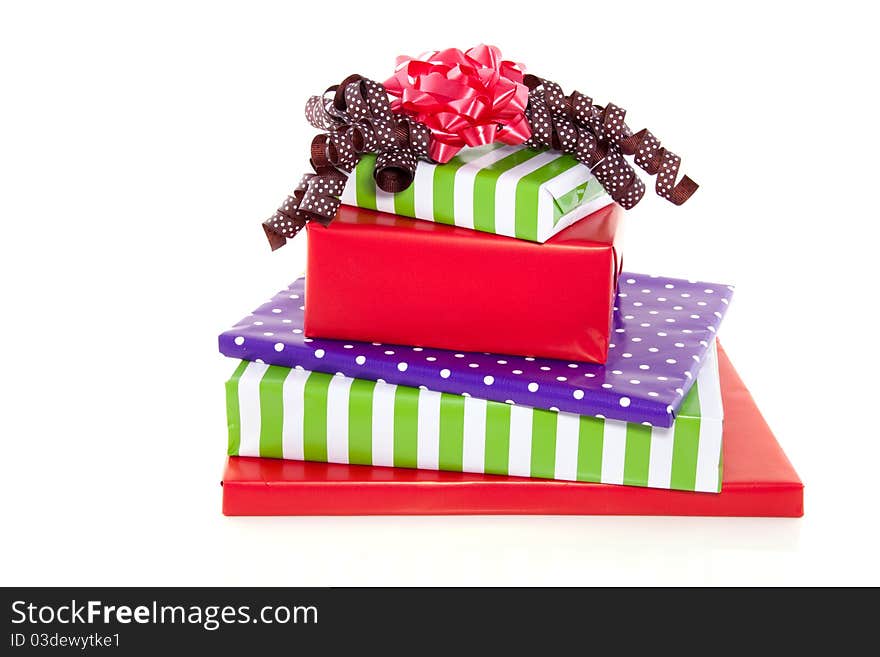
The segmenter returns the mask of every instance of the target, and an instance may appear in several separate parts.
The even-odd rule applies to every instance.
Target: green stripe
[[[672,489],[695,490],[700,427],[698,388],[694,385],[684,400],[675,425],[670,485]],[[269,366],[259,382],[260,419],[260,456],[281,459],[284,416],[283,386],[290,368]],[[327,437],[328,391],[333,376],[322,373],[310,373],[306,382],[303,401],[304,459],[316,461],[327,461]],[[373,399],[376,382],[355,379],[351,385],[348,405],[349,463],[372,464]],[[395,467],[417,467],[419,390],[399,385],[395,392],[393,438]],[[444,470],[461,471],[463,457],[465,397],[445,393],[441,395],[439,429],[439,467]],[[509,452],[511,409],[509,405],[489,401],[486,410],[484,471],[491,474],[507,474],[509,470]],[[530,473],[531,477],[554,478],[555,470],[558,413],[536,409],[532,414],[532,430]],[[584,416],[579,419],[577,474],[578,481],[601,481],[605,420]],[[647,486],[651,452],[651,427],[627,424],[623,484],[635,486]],[[241,429],[239,390],[240,380],[251,363],[241,360],[226,386],[229,455],[240,453]],[[719,489],[723,463],[719,460]]]
[[[601,483],[601,474],[604,438],[604,419],[585,416],[581,416],[579,424],[579,436],[577,462],[577,480]]]
[[[679,409],[676,417],[682,417],[701,418],[701,411],[700,402],[697,391],[697,385],[693,384],[691,389],[685,397]]]
[[[283,458],[282,439],[283,428],[284,408],[282,391],[284,382],[291,369],[273,365],[268,368],[261,379],[259,387],[260,419],[261,423],[259,445],[259,456],[273,458]]]
[[[394,206],[396,214],[409,217],[415,217],[415,185],[411,184],[408,188],[394,195]]]
[[[509,442],[511,410],[508,404],[489,401],[486,410],[486,432],[484,472],[491,474],[509,474]]]
[[[373,395],[376,382],[358,379],[354,379],[350,387],[348,427],[349,431],[349,463],[367,465],[372,465],[372,417]]]
[[[559,219],[564,215],[574,210],[579,206],[593,200],[601,195],[604,191],[598,181],[592,178],[557,198],[554,200],[554,226],[558,223]]]
[[[454,194],[455,174],[462,166],[482,156],[500,146],[500,144],[493,144],[483,147],[463,150],[446,164],[435,166],[433,181],[433,210],[435,222],[452,225],[454,224]]]
[[[553,478],[555,474],[556,438],[558,413],[552,411],[533,409],[532,426],[531,455],[530,473],[532,477],[547,478]]]
[[[304,389],[304,414],[303,418],[304,434],[303,438],[304,460],[327,461],[327,412],[328,390],[332,378],[331,374],[312,372],[307,379]]]
[[[553,178],[578,164],[576,160],[570,156],[561,156],[521,178],[516,187],[515,216],[515,237],[536,242],[538,234],[538,210],[540,186]]]
[[[674,439],[670,487],[674,489],[694,490],[695,486],[699,440],[700,420],[696,418],[679,416],[674,425]],[[698,409],[699,403],[697,388],[695,385],[687,397],[695,397],[691,404],[696,403]]]
[[[242,360],[239,364],[232,376],[225,384],[227,409],[228,441],[228,454],[234,456],[238,455],[240,449],[241,431],[240,408],[239,404],[238,387],[239,381],[242,375],[248,366],[250,362]]]
[[[443,470],[461,471],[463,460],[464,416],[464,396],[442,393],[440,407],[439,448],[439,468]]]
[[[498,178],[501,174],[524,162],[538,155],[539,151],[528,149],[523,149],[514,152],[504,158],[481,169],[475,176],[473,196],[473,207],[474,229],[488,232],[495,232],[495,201]]]
[[[362,156],[358,164],[355,169],[356,183],[356,202],[358,207],[377,210],[376,193],[376,186],[373,174],[376,158],[375,154],[367,154]]]
[[[627,422],[624,470],[624,476],[623,483],[628,485],[647,486],[648,482],[651,440],[652,432],[651,427]]]
[[[418,413],[419,389],[403,386],[397,386],[395,394],[394,411],[393,442],[393,462],[395,467],[417,467],[418,435]]]

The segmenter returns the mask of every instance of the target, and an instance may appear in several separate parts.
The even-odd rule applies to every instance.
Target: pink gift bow
[[[481,146],[497,141],[511,145],[521,144],[531,136],[531,130],[525,116],[525,110],[528,100],[528,88],[523,84],[524,66],[502,59],[500,50],[493,46],[480,45],[463,52],[457,48],[429,53],[417,59],[402,56],[397,58],[396,73],[383,84],[393,99],[391,107],[394,112],[402,112],[425,124],[431,130],[433,138],[430,148],[430,158],[441,163],[447,162],[463,148]]]

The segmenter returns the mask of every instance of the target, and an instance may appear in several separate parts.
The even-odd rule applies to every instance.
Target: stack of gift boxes
[[[566,156],[495,145],[464,152],[445,165],[420,164],[416,181],[405,193],[389,194],[375,188],[370,158],[363,158],[342,193],[343,205],[331,225],[308,224],[308,273],[219,336],[222,354],[241,360],[226,385],[230,456],[426,469],[682,490],[713,495],[721,490],[723,409],[715,337],[731,298],[731,286],[620,272],[623,213],[584,167]]]
[[[231,514],[314,513],[626,513],[800,515],[801,486],[717,344],[716,336],[733,294],[728,285],[622,272],[623,209],[582,161],[555,149],[496,142],[462,150],[443,164],[421,161],[400,191],[382,191],[375,154],[361,154],[347,177],[313,178],[318,191],[340,198],[341,206],[297,196],[302,208],[332,207],[333,221],[309,221],[307,273],[220,336],[220,352],[239,361],[226,385],[229,457],[224,482],[224,510]],[[284,206],[266,234],[295,235]],[[365,96],[348,98],[349,105],[366,105],[375,86],[360,87]]]

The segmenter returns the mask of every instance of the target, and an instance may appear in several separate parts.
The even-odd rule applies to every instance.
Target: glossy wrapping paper
[[[620,270],[620,255],[617,247],[623,212],[617,205],[608,205],[542,244],[343,206],[329,227],[312,222],[308,227],[307,293],[314,302],[305,309],[306,336],[596,362],[606,361],[616,278]]]
[[[663,428],[544,410],[378,382],[242,361],[226,384],[229,455],[264,457],[511,475],[686,490],[713,493],[719,492],[723,413],[714,343],[672,427]]]
[[[725,285],[625,273],[620,278],[608,361],[603,365],[588,363],[349,341],[305,338],[303,334],[305,279],[299,279],[219,336],[220,351],[228,357],[320,372],[389,383],[527,406],[665,427],[670,427],[684,398],[691,387],[728,306],[733,289]]]
[[[239,457],[229,457],[223,480],[223,512],[228,515],[400,515],[487,514],[734,516],[798,517],[803,515],[803,485],[723,351],[719,351],[719,365],[725,417],[723,443],[724,476],[720,495],[696,494],[692,492],[478,474]]]
[[[363,156],[348,180],[341,197],[343,204],[537,242],[544,242],[578,220],[611,203],[611,199],[587,167],[569,155],[556,151],[540,151],[524,147],[496,143],[477,148],[466,149],[445,164],[419,162],[412,186],[398,193],[387,193],[378,188],[373,175],[376,158],[372,155]]]

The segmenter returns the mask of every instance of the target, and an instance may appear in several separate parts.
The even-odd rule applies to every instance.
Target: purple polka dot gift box
[[[636,274],[622,273],[613,316],[612,337],[607,363],[599,364],[484,353],[473,353],[398,345],[310,338],[304,336],[305,278],[301,278],[219,336],[219,347],[223,355],[243,360],[407,386],[501,402],[664,427],[671,426],[704,361],[730,302],[732,286]]]

